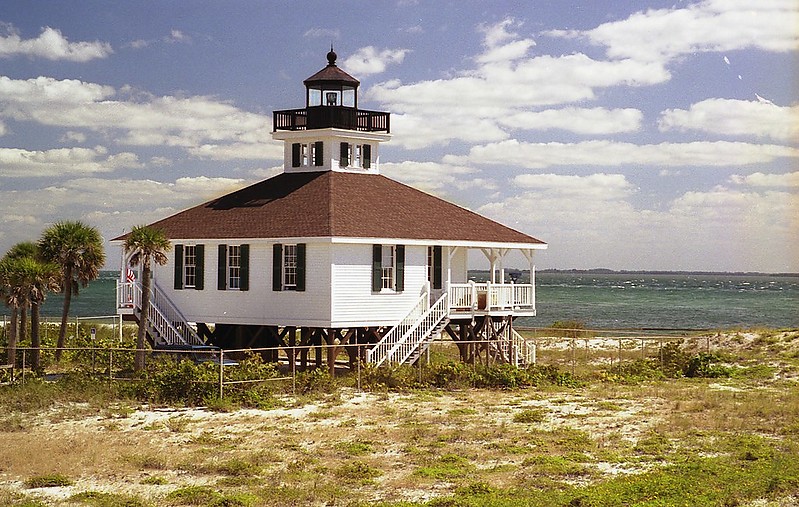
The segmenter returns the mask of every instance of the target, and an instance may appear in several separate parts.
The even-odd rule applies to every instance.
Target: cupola
[[[337,56],[331,45],[331,50],[327,55],[328,65],[318,72],[304,81],[306,88],[306,107],[335,107],[340,106],[357,109],[357,93],[359,81],[336,66]]]
[[[372,173],[378,173],[378,154],[379,142],[390,140],[390,113],[358,109],[358,80],[341,69],[336,64],[337,56],[332,47],[327,54],[327,66],[303,81],[306,91],[306,106],[300,109],[273,111],[273,138],[284,142],[284,172],[334,171]]]

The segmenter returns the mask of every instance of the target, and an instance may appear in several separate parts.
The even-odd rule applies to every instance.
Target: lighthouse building
[[[390,140],[390,113],[360,109],[358,101],[359,81],[339,68],[332,48],[324,68],[305,80],[305,107],[273,112],[273,138],[284,143],[283,173],[150,224],[163,230],[173,245],[167,265],[154,267],[148,335],[154,348],[211,345],[228,349],[273,348],[266,357],[277,360],[279,347],[340,345],[350,356],[376,364],[414,362],[439,335],[460,342],[485,341],[484,347],[460,346],[462,358],[468,360],[482,350],[501,360],[521,364],[529,359],[525,343],[513,329],[514,318],[535,315],[535,283],[534,252],[547,247],[542,241],[380,174],[380,144]],[[123,259],[117,303],[122,316],[136,320],[142,311],[139,281],[126,280],[127,259]],[[519,251],[528,262],[530,283],[507,282],[503,262],[511,251]],[[489,281],[477,284],[468,280],[468,256],[473,250],[485,256],[490,267]],[[113,240],[122,245],[125,235]],[[327,353],[331,365],[336,355]]]

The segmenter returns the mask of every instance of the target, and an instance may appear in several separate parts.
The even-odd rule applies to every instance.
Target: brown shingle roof
[[[162,229],[171,239],[210,239],[308,237],[384,238],[538,244],[543,242],[456,205],[380,175],[325,171],[306,173],[284,173],[158,221],[151,225]]]

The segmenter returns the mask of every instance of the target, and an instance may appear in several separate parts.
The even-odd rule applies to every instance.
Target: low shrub
[[[30,489],[52,487],[61,487],[70,486],[74,483],[71,479],[61,474],[56,473],[54,474],[49,474],[32,477],[24,481],[25,487]]]
[[[538,408],[534,409],[526,409],[519,412],[514,415],[512,421],[518,423],[538,423],[542,422],[546,420],[547,412],[546,410]]]
[[[685,376],[691,378],[699,377],[704,378],[712,378],[731,377],[734,371],[731,367],[720,364],[718,364],[721,360],[717,354],[702,352],[690,358],[684,372]]]
[[[93,491],[86,491],[70,496],[68,500],[71,502],[96,507],[145,507],[149,504],[138,498],[125,495],[101,492]]]

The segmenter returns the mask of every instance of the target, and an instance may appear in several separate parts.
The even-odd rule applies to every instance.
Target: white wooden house
[[[390,139],[390,113],[358,109],[358,81],[337,67],[332,49],[326,67],[306,80],[306,108],[274,112],[273,138],[284,142],[284,173],[150,224],[165,231],[173,246],[168,265],[154,267],[150,338],[155,346],[208,343],[229,349],[328,344],[368,344],[363,358],[374,363],[413,361],[442,330],[457,341],[487,340],[498,357],[518,363],[524,361],[523,343],[511,328],[514,317],[535,315],[534,251],[546,248],[546,243],[451,203],[380,175],[380,143]],[[140,286],[124,278],[128,262],[124,258],[118,293],[119,312],[135,319],[140,313]],[[530,284],[505,283],[503,261],[511,250],[520,251],[529,260]],[[467,276],[467,257],[472,249],[483,253],[491,266],[491,282],[471,283]],[[462,347],[465,360],[476,348]],[[124,235],[113,241],[122,244]]]

